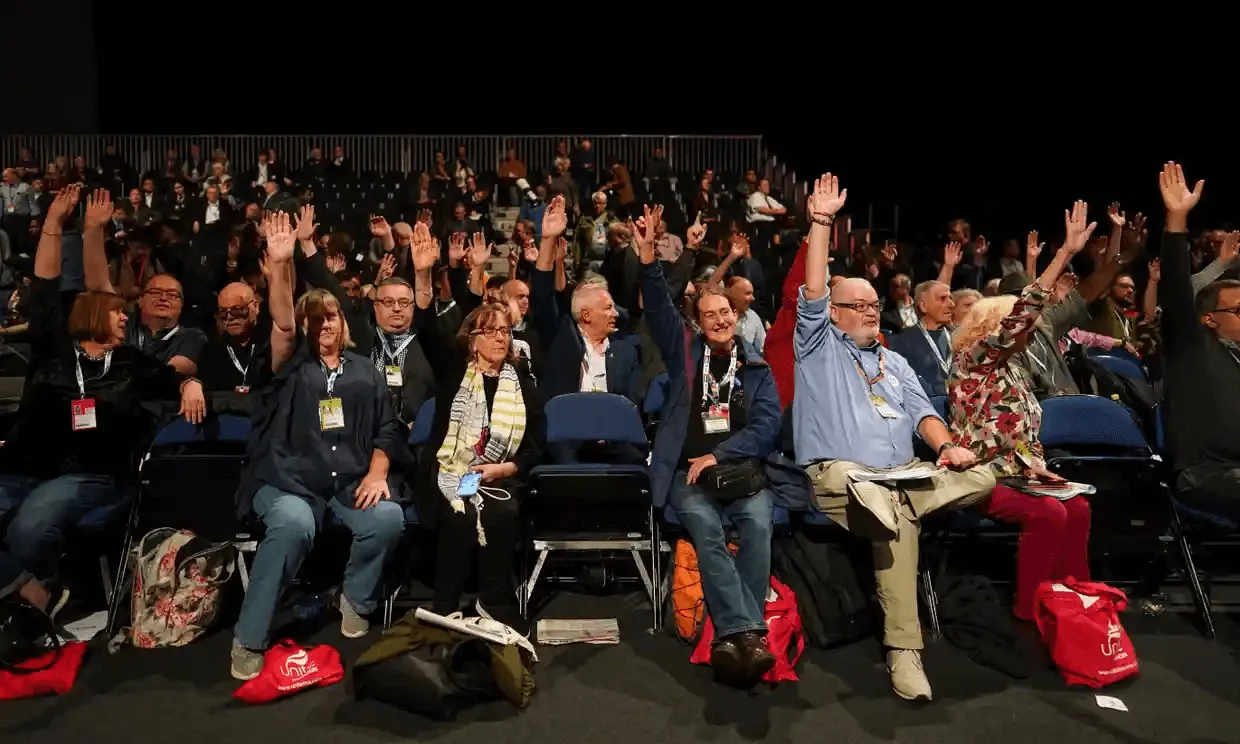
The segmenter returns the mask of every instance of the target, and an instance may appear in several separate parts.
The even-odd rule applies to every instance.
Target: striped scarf
[[[501,369],[493,404],[488,412],[483,375],[474,364],[469,365],[451,405],[447,432],[436,456],[439,467],[437,485],[454,510],[463,512],[464,502],[457,492],[460,480],[474,465],[487,463],[496,464],[507,462],[516,454],[525,433],[526,411],[516,369],[506,362]],[[479,545],[487,544],[481,525],[482,496],[479,492],[470,499],[479,515],[478,524]]]

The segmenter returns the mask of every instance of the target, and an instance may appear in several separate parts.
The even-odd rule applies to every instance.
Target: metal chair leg
[[[1198,612],[1203,624],[1203,631],[1207,638],[1215,638],[1215,629],[1212,619],[1210,598],[1203,587],[1197,573],[1190,546],[1184,531],[1182,522],[1173,501],[1171,505],[1172,524],[1175,538],[1179,549],[1187,580]]]

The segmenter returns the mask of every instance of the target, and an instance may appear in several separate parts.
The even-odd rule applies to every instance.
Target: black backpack
[[[55,665],[61,655],[62,645],[52,619],[41,610],[14,598],[0,600],[0,669],[19,674],[27,674],[46,670]],[[22,668],[17,665],[44,655],[50,651],[54,652],[48,663],[34,668]],[[43,644],[45,638],[51,642],[50,646]]]
[[[876,615],[870,599],[873,595],[872,586],[862,587],[856,566],[865,567],[870,561],[869,548],[846,532],[829,528],[800,530],[774,539],[772,554],[774,574],[796,594],[805,634],[810,641],[821,648],[829,648],[853,642],[874,634]]]

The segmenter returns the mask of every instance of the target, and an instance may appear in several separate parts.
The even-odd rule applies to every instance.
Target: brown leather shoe
[[[716,682],[731,686],[743,686],[747,675],[748,654],[740,647],[738,634],[720,639],[712,645],[711,664]]]
[[[746,655],[747,667],[746,676],[751,687],[761,682],[763,676],[775,666],[776,658],[767,645],[765,635],[761,635],[755,632],[747,632],[740,635],[739,642]]]

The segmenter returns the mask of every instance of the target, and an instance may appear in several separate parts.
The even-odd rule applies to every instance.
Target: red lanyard
[[[885,355],[880,351],[877,352],[879,360],[879,370],[878,375],[871,379],[865,371],[860,360],[854,355],[853,360],[858,371],[871,394],[873,393],[873,386],[882,380],[885,376]]]

